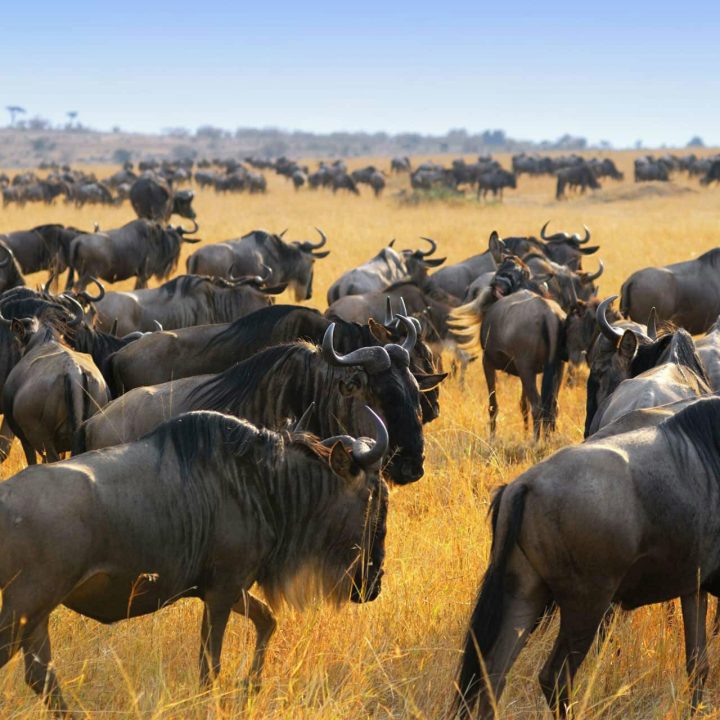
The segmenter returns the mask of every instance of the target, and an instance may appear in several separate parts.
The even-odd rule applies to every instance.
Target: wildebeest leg
[[[232,607],[233,611],[249,618],[256,627],[256,647],[247,681],[248,689],[255,689],[259,688],[259,680],[264,664],[266,649],[271,637],[275,631],[277,623],[271,609],[264,603],[248,592],[243,592],[239,601]]]
[[[0,463],[5,461],[9,454],[12,444],[14,438],[14,434],[10,428],[7,418],[3,416],[2,424],[0,427]]]
[[[37,464],[36,453],[34,447],[30,443],[30,442],[23,438],[21,438],[21,442],[26,458],[28,465],[33,465]]]
[[[33,630],[23,638],[21,643],[24,655],[25,675],[26,684],[37,694],[41,696],[50,710],[54,711],[57,716],[69,717],[54,670],[51,666],[51,649],[48,628],[48,615]]]
[[[529,406],[527,397],[523,388],[521,395],[520,406],[522,416],[523,420],[524,430],[527,432],[529,428]]]
[[[48,463],[58,462],[61,458],[55,447],[51,445],[45,448],[45,454],[43,458],[43,462]]]
[[[490,428],[490,436],[494,437],[496,429],[496,422],[498,411],[498,407],[496,393],[496,371],[494,367],[488,359],[486,354],[483,354],[483,365],[489,396],[488,400],[489,404]]]
[[[232,601],[226,593],[220,594],[212,592],[206,595],[201,630],[200,665],[200,683],[203,688],[209,687],[220,672],[220,661],[224,634],[232,605]]]
[[[717,597],[716,603],[716,607],[713,624],[713,630],[712,632],[713,636],[717,636],[720,632],[720,597]]]
[[[599,626],[611,602],[612,594],[608,594],[607,598],[578,598],[571,604],[560,604],[560,629],[550,656],[540,673],[539,680],[549,707],[561,717],[566,717],[569,700],[569,688],[578,669],[594,640]]]
[[[529,403],[532,413],[534,438],[537,442],[539,438],[542,425],[542,407],[537,389],[536,376],[532,368],[529,371],[524,369],[519,369],[519,373],[522,386],[522,393],[525,395],[526,403]]]
[[[699,591],[695,593],[681,597],[685,641],[686,667],[692,690],[692,699],[691,708],[694,713],[702,698],[704,684],[709,672],[709,666],[706,649],[706,634],[707,592]]]

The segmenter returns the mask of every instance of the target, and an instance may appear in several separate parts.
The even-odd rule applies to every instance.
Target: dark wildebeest
[[[589,436],[628,412],[637,409],[655,406],[710,393],[710,383],[691,337],[682,329],[657,336],[653,313],[648,324],[647,335],[632,328],[621,328],[608,323],[605,310],[618,296],[610,296],[598,306],[597,320],[601,333],[610,344],[611,350],[593,352],[587,387],[587,399],[585,437]]]
[[[115,445],[141,437],[169,417],[193,410],[215,410],[229,413],[266,427],[283,428],[288,417],[299,417],[313,401],[317,405],[307,425],[309,431],[327,435],[341,431],[359,434],[367,430],[358,412],[358,406],[369,404],[386,422],[390,437],[390,451],[387,467],[388,477],[398,484],[414,483],[423,476],[424,442],[421,422],[420,389],[409,368],[409,353],[416,341],[416,327],[410,320],[404,319],[408,335],[402,343],[360,348],[346,355],[338,355],[332,346],[334,326],[329,325],[321,348],[302,342],[271,347],[217,375],[194,376],[155,386],[134,389],[107,405],[102,414],[84,424],[76,437],[75,452]]]
[[[299,340],[320,344],[331,321],[312,308],[286,305],[276,305],[255,312],[230,324],[205,325],[145,335],[137,340],[137,346],[119,349],[108,362],[109,385],[116,396],[136,387],[149,386],[195,375],[220,373],[236,363],[272,346]],[[383,319],[383,324],[372,322],[360,324],[335,319],[334,339],[337,351],[346,354],[362,347],[400,342],[403,336],[393,317]],[[436,373],[431,350],[419,339],[410,353],[410,369],[420,387],[423,424],[430,422],[439,416],[439,391],[436,385],[446,377],[444,373]]]
[[[715,248],[692,260],[676,263],[663,267],[651,267],[636,271],[622,285],[620,306],[623,316],[639,322],[648,317],[651,309],[655,306],[659,320],[671,322],[693,334],[699,334],[708,330],[720,313],[720,248]]]
[[[491,253],[487,250],[482,253],[472,256],[461,262],[441,267],[429,277],[432,285],[441,289],[459,300],[463,300],[466,296],[469,287],[477,278],[488,273],[494,273],[497,269],[497,265]]]
[[[207,275],[227,278],[231,275],[242,276],[264,276],[268,267],[272,272],[272,281],[277,284],[288,283],[292,288],[297,301],[306,300],[312,297],[314,269],[315,260],[325,258],[330,251],[319,251],[327,242],[327,237],[318,227],[316,229],[321,238],[319,242],[303,241],[284,242],[283,237],[284,233],[274,234],[261,230],[255,230],[238,239],[206,245],[189,256],[186,263],[188,273],[198,275]]]
[[[147,288],[148,279],[153,276],[161,280],[170,275],[177,266],[182,243],[197,243],[201,240],[185,237],[197,231],[198,227],[196,221],[192,230],[185,230],[181,227],[163,226],[159,223],[139,218],[115,230],[79,235],[71,242],[69,263],[71,269],[68,286],[83,290],[92,276],[111,282],[137,277],[135,289]],[[74,279],[75,271],[79,276],[76,284]]]
[[[175,278],[156,288],[122,292],[108,292],[102,300],[94,303],[96,314],[96,327],[107,332],[117,323],[116,332],[120,337],[135,331],[149,332],[156,329],[158,323],[165,331],[192,326],[230,322],[271,304],[273,295],[284,290],[285,286],[265,288],[263,278],[241,278],[234,281],[195,275],[183,275]]]
[[[473,301],[453,311],[450,316],[461,348],[469,352],[483,350],[482,359],[489,395],[490,434],[495,435],[498,407],[496,392],[496,372],[500,370],[519,377],[522,383],[521,410],[525,427],[528,427],[528,404],[532,412],[534,435],[537,440],[542,430],[546,433],[555,429],[557,414],[557,397],[564,369],[566,315],[555,301],[541,295],[541,289],[531,278],[527,266],[516,256],[505,254],[489,287]],[[495,238],[495,255],[504,252],[501,240]],[[537,391],[536,376],[542,372],[541,393]]]
[[[428,268],[437,267],[444,262],[446,258],[429,258],[437,250],[437,245],[431,238],[421,238],[431,245],[429,251],[413,250],[405,250],[398,252],[392,248],[394,240],[374,257],[362,265],[346,272],[330,286],[327,295],[327,302],[329,306],[344,295],[357,295],[384,290],[395,283],[409,281],[422,285],[426,278]]]
[[[25,285],[25,279],[22,274],[18,263],[13,252],[4,241],[0,237],[0,293],[13,288]]]
[[[493,706],[503,692],[505,676],[549,605],[556,604],[560,612],[560,629],[551,655],[540,673],[540,683],[551,710],[566,718],[572,681],[612,603],[628,609],[681,598],[685,636],[686,666],[692,687],[692,709],[699,705],[707,673],[706,630],[707,593],[720,593],[720,511],[717,488],[720,471],[720,446],[717,429],[720,425],[720,398],[700,399],[658,425],[562,449],[498,491],[491,506],[493,538],[490,562],[471,618],[458,679],[455,709],[461,717],[494,718]]]
[[[700,179],[700,184],[704,186],[708,186],[714,182],[720,184],[720,159],[716,159],[718,160],[713,161],[708,169],[706,174]]]
[[[594,283],[604,272],[604,264],[600,259],[598,270],[594,273],[582,271],[574,272],[565,266],[552,262],[545,256],[539,253],[534,252],[522,257],[523,262],[527,265],[534,279],[540,278],[546,283],[550,296],[559,303],[565,312],[576,306],[579,300],[586,302],[597,294],[597,288]]]
[[[109,401],[109,393],[103,377],[89,356],[72,350],[61,342],[59,333],[52,323],[42,323],[36,317],[8,320],[0,315],[0,322],[15,335],[22,347],[22,357],[9,374],[2,389],[2,411],[12,432],[20,439],[28,464],[36,464],[36,451],[48,462],[57,462],[61,453],[71,451],[74,435],[83,421],[87,420]],[[82,321],[82,308],[76,303],[76,318],[69,322],[76,325]]]
[[[277,625],[271,608],[249,592],[256,582],[273,609],[285,602],[299,609],[320,597],[336,603],[373,601],[380,593],[384,559],[388,492],[378,469],[387,448],[387,433],[380,419],[372,415],[377,440],[344,436],[322,440],[307,433],[271,432],[222,414],[191,413],[166,423],[141,441],[51,465],[28,468],[0,486],[0,585],[4,589],[0,620],[0,668],[21,648],[25,658],[25,681],[59,715],[67,711],[51,661],[47,620],[58,604],[106,624],[156,611],[185,596],[204,600],[200,653],[200,681],[206,687],[219,675],[223,635],[231,610],[252,620],[258,635],[247,683],[251,689],[259,683],[267,645]]]
[[[560,200],[566,197],[565,192],[565,187],[578,188],[578,186],[583,194],[587,188],[594,190],[602,188],[591,167],[585,162],[584,163],[575,166],[567,167],[557,171],[556,199]]]
[[[503,169],[496,169],[478,176],[477,181],[477,198],[479,199],[481,195],[485,199],[488,192],[492,192],[493,198],[499,194],[501,200],[503,196],[503,189],[507,187],[513,189],[517,188],[516,178],[515,174]]]
[[[639,158],[634,161],[634,179],[636,183],[641,182],[658,181],[665,182],[669,181],[669,169],[668,165],[661,161],[657,161],[650,158]]]
[[[588,163],[598,178],[609,177],[616,180],[623,180],[624,176],[622,172],[620,172],[612,159],[606,158],[599,160],[593,158]]]
[[[291,177],[295,190],[298,190],[308,182],[308,177],[306,173],[299,169],[294,171]]]
[[[411,172],[411,163],[410,158],[406,156],[396,157],[392,158],[391,163],[391,172],[394,173]]]
[[[334,172],[331,176],[331,188],[333,193],[335,193],[341,189],[347,190],[351,193],[356,195],[360,194],[355,181],[347,172]]]
[[[717,393],[720,393],[720,316],[710,328],[705,336],[697,340],[695,344],[697,352],[701,359],[709,380],[712,390]]]
[[[194,195],[193,190],[185,190],[174,192],[167,180],[158,176],[152,175],[144,175],[134,182],[130,190],[130,199],[132,206],[139,218],[163,222],[168,222],[173,213],[193,221],[197,216],[192,206]]]

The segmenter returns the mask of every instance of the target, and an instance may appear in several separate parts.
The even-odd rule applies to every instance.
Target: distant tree
[[[643,148],[643,141],[639,139],[639,140],[636,141],[634,145],[635,149],[639,150]]]
[[[699,148],[705,147],[704,140],[703,142],[702,138],[696,135],[686,144],[689,149],[694,147]]]
[[[33,130],[51,130],[51,122],[47,119],[39,116],[35,116],[27,121],[27,125],[28,129]]]
[[[16,118],[17,115],[26,113],[26,110],[20,106],[13,105],[9,106],[6,106],[6,110],[10,113],[10,125],[12,128],[15,124]]]
[[[220,139],[224,136],[225,132],[222,128],[217,127],[209,125],[204,125],[197,128],[196,133],[196,137],[200,138],[204,138],[214,140]]]
[[[116,125],[114,125],[111,130],[112,130],[112,133],[117,134],[121,133],[122,131],[120,126]]]
[[[177,138],[186,138],[190,136],[190,131],[183,127],[167,127],[162,129],[162,134]]]
[[[68,129],[72,129],[74,126],[74,122],[78,116],[78,112],[76,111],[68,111],[66,114],[68,118],[68,122],[67,127]]]
[[[113,162],[123,165],[127,162],[131,160],[132,154],[129,150],[122,148],[118,148],[112,152],[112,158]]]

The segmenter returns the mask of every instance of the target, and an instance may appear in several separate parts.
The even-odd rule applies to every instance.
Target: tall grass
[[[197,659],[201,604],[184,600],[158,614],[107,627],[59,608],[51,618],[53,657],[68,700],[81,717],[96,718],[283,718],[439,718],[447,707],[468,616],[487,560],[490,539],[486,514],[492,491],[558,447],[581,440],[584,417],[584,384],[561,389],[559,431],[547,445],[535,446],[521,425],[518,380],[501,377],[498,388],[500,411],[497,440],[490,444],[487,431],[487,395],[481,368],[477,362],[469,368],[465,389],[449,379],[441,390],[441,417],[428,428],[426,475],[419,483],[391,493],[386,572],[382,595],[368,606],[348,606],[337,612],[321,606],[302,615],[283,611],[269,654],[262,691],[246,704],[240,688],[254,639],[249,623],[238,616],[229,623],[220,681],[212,693],[198,694]],[[407,185],[407,177],[393,178],[380,201],[365,189],[361,197],[295,190],[283,179],[271,175],[267,196],[198,194],[196,202],[203,240],[213,243],[259,227],[278,232],[287,226],[289,239],[313,238],[316,224],[328,234],[331,256],[317,263],[313,305],[323,309],[325,290],[341,272],[367,259],[394,237],[398,247],[416,246],[421,235],[435,238],[449,263],[483,250],[492,229],[504,234],[536,233],[548,218],[552,228],[578,232],[587,223],[602,251],[585,262],[591,270],[601,256],[607,269],[599,284],[604,295],[616,292],[628,273],[641,266],[687,259],[720,243],[720,189],[700,189],[694,180],[653,187],[605,181],[602,192],[555,203],[553,180],[520,178],[517,191],[507,191],[505,202],[402,202],[394,195]],[[651,606],[619,618],[604,648],[586,659],[574,694],[582,718],[679,718],[687,714],[688,704],[680,617]],[[536,633],[514,667],[500,707],[503,718],[549,717],[536,677],[552,646],[556,627],[552,624]],[[96,220],[104,229],[117,226],[133,218],[128,204],[120,208],[12,207],[0,211],[0,232],[55,221],[90,228]],[[36,719],[42,708],[23,681],[22,662],[18,657],[0,672],[0,717]],[[716,705],[720,652],[713,641],[707,703]],[[25,465],[17,447],[2,470],[6,478]],[[632,174],[632,154],[614,155],[628,179]],[[96,168],[100,176],[111,168]]]

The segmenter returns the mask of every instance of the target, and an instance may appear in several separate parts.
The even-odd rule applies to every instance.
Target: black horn
[[[590,283],[599,278],[603,274],[604,270],[604,263],[599,259],[599,267],[597,271],[592,274],[586,273],[581,276],[581,282],[584,284]]]
[[[90,281],[95,284],[98,289],[98,293],[95,297],[84,291],[77,293],[77,297],[82,299],[89,303],[98,302],[104,298],[106,293],[104,285],[94,276],[90,276]]]
[[[599,327],[603,335],[617,347],[624,334],[623,332],[609,323],[606,314],[607,309],[618,297],[618,295],[613,295],[601,302],[598,307],[596,316]]]
[[[334,348],[334,337],[335,323],[331,323],[328,327],[323,338],[322,345],[323,356],[329,364],[340,366],[361,366],[369,373],[381,372],[388,369],[391,365],[390,356],[385,348],[379,346],[359,348],[345,355],[339,355]]]
[[[430,238],[421,236],[421,239],[429,243],[431,247],[428,251],[424,252],[417,250],[416,253],[421,257],[426,257],[434,254],[437,248],[437,243]]]

